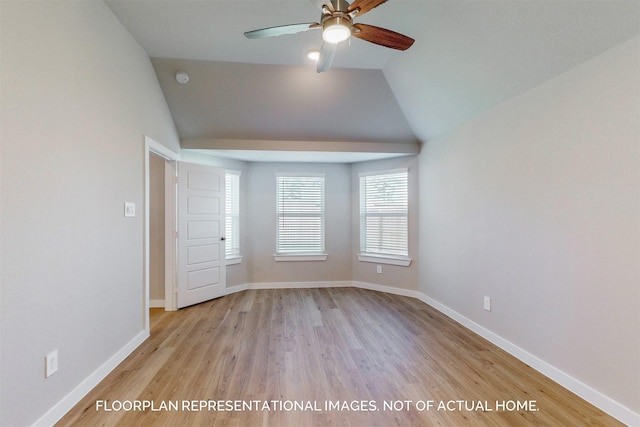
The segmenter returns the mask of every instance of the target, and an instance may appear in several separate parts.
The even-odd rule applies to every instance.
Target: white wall
[[[149,58],[102,2],[2,2],[1,6],[1,142],[0,155],[1,215],[1,337],[0,426],[31,425],[129,342],[144,331],[143,288],[144,134],[178,152],[180,143]],[[60,370],[48,379],[44,379],[44,355],[58,349]],[[136,218],[123,218],[124,202],[136,202]]]
[[[640,412],[640,172],[640,38],[636,37],[510,101],[503,103],[452,132],[426,144],[420,156],[420,288],[425,294],[500,336],[636,413]],[[483,311],[483,295],[493,298],[492,312]]]
[[[350,219],[351,215],[350,168],[347,164],[252,163],[247,175],[248,189],[248,207],[247,252],[249,263],[249,283],[347,281],[352,279],[351,264],[352,252]],[[281,172],[325,173],[325,238],[328,257],[326,261],[297,262],[274,262],[276,230],[276,183],[275,174]]]
[[[359,261],[356,256],[352,256],[353,281],[386,286],[410,290],[418,290],[419,268],[418,210],[419,202],[418,198],[419,192],[418,186],[419,174],[417,156],[407,156],[385,160],[355,163],[351,167],[351,190],[352,194],[351,203],[352,216],[351,221],[351,230],[354,254],[359,253],[360,232],[359,203],[359,174],[367,172],[392,170],[402,168],[408,169],[408,199],[409,207],[408,224],[409,240],[408,244],[409,256],[412,260],[410,267],[382,264],[382,273],[378,275],[375,263],[363,262]]]

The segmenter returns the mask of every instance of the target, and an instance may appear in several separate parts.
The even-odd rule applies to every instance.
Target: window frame
[[[240,179],[242,172],[234,170],[225,170],[225,253],[226,265],[240,264],[244,258],[241,252],[241,232],[240,209]],[[230,180],[229,177],[233,177],[237,184],[236,189],[236,196],[234,200],[230,200],[229,187]],[[232,217],[231,225],[233,231],[233,223],[235,222],[236,233],[229,233],[230,219]],[[235,245],[237,242],[237,250],[232,252],[228,251],[230,245]],[[235,208],[235,212],[230,213],[230,209]],[[236,206],[233,202],[238,202]]]
[[[358,196],[359,219],[360,247],[359,247],[360,252],[356,255],[359,261],[381,264],[388,264],[408,267],[412,261],[409,254],[409,171],[406,167],[399,169],[363,172],[359,174],[359,198]],[[403,211],[403,215],[406,219],[406,227],[405,231],[406,237],[405,243],[406,247],[406,253],[400,254],[388,252],[379,252],[367,251],[366,244],[366,222],[367,216],[365,199],[366,195],[366,179],[369,177],[375,177],[379,178],[388,175],[396,175],[398,174],[405,174],[406,178],[406,205]],[[381,215],[370,215],[374,217]]]
[[[326,178],[324,173],[286,173],[276,173],[275,180],[276,190],[275,188],[276,208],[275,215],[276,219],[275,252],[273,256],[275,261],[325,261],[328,256],[326,252]],[[322,186],[321,197],[320,229],[321,241],[320,240],[321,250],[315,251],[282,251],[280,240],[281,221],[282,216],[288,214],[281,212],[282,203],[281,202],[281,187],[280,178],[320,178]],[[289,212],[289,215],[294,214],[313,217],[313,213],[303,212]]]

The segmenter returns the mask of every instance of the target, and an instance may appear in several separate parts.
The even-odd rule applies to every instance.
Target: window
[[[408,252],[408,174],[407,169],[393,171],[362,174],[360,176],[360,247],[361,253],[358,258],[362,261],[377,262],[385,262],[380,259],[392,260],[386,263],[402,265],[409,265]]]
[[[295,175],[277,174],[276,179],[277,232],[276,245],[276,261],[291,260],[317,260],[326,259],[324,252],[325,247],[324,234],[324,175]],[[312,255],[324,255],[318,258]]]
[[[226,260],[234,260],[241,261],[240,248],[240,215],[239,202],[240,188],[239,184],[240,180],[240,172],[236,171],[227,171],[225,175],[225,201],[226,219],[225,223],[226,245]]]

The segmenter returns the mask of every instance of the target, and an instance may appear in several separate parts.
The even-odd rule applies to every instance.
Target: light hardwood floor
[[[248,290],[175,312],[153,309],[151,336],[57,424],[61,426],[311,426],[538,426],[623,425],[472,332],[416,299],[355,288]],[[210,407],[196,412],[200,405],[190,401],[203,401],[204,405],[252,404],[252,410],[217,411]],[[153,405],[153,410],[106,411],[108,407]],[[513,401],[528,406],[513,410]]]

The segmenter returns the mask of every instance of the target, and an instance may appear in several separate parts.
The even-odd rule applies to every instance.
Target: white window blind
[[[227,171],[225,175],[225,198],[226,220],[225,224],[226,244],[226,259],[240,256],[240,211],[239,207],[240,179],[240,172],[232,171]]]
[[[374,174],[360,174],[360,248],[362,253],[381,255],[408,257],[408,174],[406,170],[385,172]]]
[[[324,175],[302,176],[293,176],[278,174],[276,178],[277,188],[276,194],[277,214],[277,229],[276,250],[277,254],[319,254],[324,252]]]

